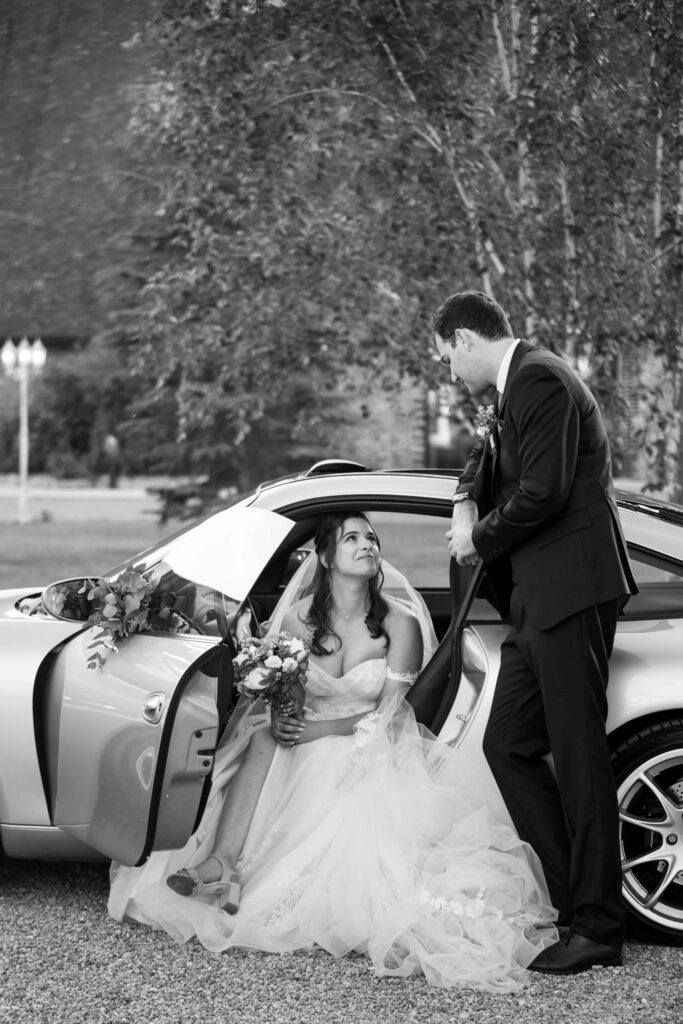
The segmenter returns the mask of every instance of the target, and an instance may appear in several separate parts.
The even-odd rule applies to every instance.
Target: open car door
[[[223,667],[221,685],[230,687],[231,679],[224,667],[232,664],[228,649],[219,642],[202,637],[136,636],[121,644],[116,655],[110,656],[102,669],[92,672],[85,663],[83,643],[86,633],[67,644],[57,657],[46,688],[46,766],[52,822],[96,850],[126,865],[141,864],[153,849],[170,849],[182,846],[192,834],[213,760],[220,725],[217,703],[218,668]]]
[[[407,701],[412,705],[417,721],[431,730],[434,734],[439,735],[447,721],[452,716],[454,705],[460,691],[463,674],[463,639],[466,620],[473,598],[480,586],[483,574],[481,562],[473,569],[459,565],[454,557],[450,560],[451,622],[437,650],[408,692]]]
[[[126,865],[142,864],[153,850],[181,848],[193,832],[204,805],[222,717],[232,685],[232,643],[215,625],[211,636],[198,624],[208,604],[221,605],[220,621],[241,604],[268,561],[295,524],[290,520],[264,510],[242,508],[225,510],[196,527],[159,551],[159,561],[142,567],[167,592],[170,584],[194,595],[182,629],[175,632],[140,632],[122,639],[97,670],[88,667],[88,652],[98,628],[87,629],[55,650],[36,693],[36,719],[40,726],[44,781],[53,823],[104,855]]]

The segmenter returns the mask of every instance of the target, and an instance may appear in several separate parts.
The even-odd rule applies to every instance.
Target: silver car
[[[500,645],[507,628],[481,593],[482,567],[464,569],[448,559],[446,539],[456,475],[447,471],[367,471],[353,463],[327,461],[302,474],[266,484],[104,575],[113,585],[130,574],[143,578],[150,613],[143,629],[106,646],[99,626],[86,621],[96,580],[59,581],[44,589],[0,591],[0,639],[4,666],[0,718],[0,839],[6,856],[42,859],[112,858],[127,864],[142,864],[153,850],[182,847],[197,825],[208,793],[215,748],[233,703],[231,626],[248,611],[255,623],[269,619],[295,566],[307,555],[319,517],[338,508],[368,510],[380,535],[383,557],[407,575],[426,600],[441,646],[409,692],[417,717],[447,743],[458,745],[474,772],[488,773],[481,742],[498,670]],[[624,898],[632,932],[646,938],[683,946],[683,508],[632,494],[619,493],[620,512],[640,593],[630,600],[619,623],[611,665],[608,728],[620,806]]]

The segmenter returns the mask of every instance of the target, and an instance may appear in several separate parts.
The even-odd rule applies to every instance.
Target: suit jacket
[[[609,445],[603,421],[593,395],[563,359],[523,340],[515,349],[498,412],[498,420],[489,437],[476,444],[458,484],[458,491],[469,491],[476,500],[480,518],[473,531],[473,543],[484,562],[494,602],[503,616],[507,616],[513,583],[517,585],[531,622],[539,629],[547,629],[584,608],[637,592],[630,567],[613,491]]]

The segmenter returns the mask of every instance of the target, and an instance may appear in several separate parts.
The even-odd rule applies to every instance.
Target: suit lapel
[[[484,514],[496,505],[494,479],[499,453],[499,432],[497,426],[494,426],[495,438],[495,448],[487,439],[483,447],[480,462],[475,477],[474,492],[484,504],[483,510]],[[497,419],[502,420],[511,382],[523,358],[534,346],[526,340],[521,340],[513,353],[505,385],[505,389],[498,403]]]

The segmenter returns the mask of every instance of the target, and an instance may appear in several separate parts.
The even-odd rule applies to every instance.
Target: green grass
[[[160,527],[154,517],[147,516],[138,520],[89,520],[73,522],[31,522],[23,526],[0,522],[0,589],[47,584],[56,580],[84,575],[99,575],[173,532],[179,524],[173,524]]]
[[[154,514],[138,514],[136,505],[125,502],[96,506],[94,515],[108,514],[109,518],[71,518],[77,513],[83,517],[85,510],[82,505],[65,503],[61,509],[53,500],[51,505],[62,518],[35,519],[25,525],[0,521],[0,589],[40,586],[71,577],[100,575],[139,552],[188,525],[175,520],[160,527]],[[445,518],[403,517],[399,523],[394,515],[378,513],[372,517],[381,537],[383,556],[408,575],[413,585],[448,587],[449,562],[445,534],[449,524]]]

